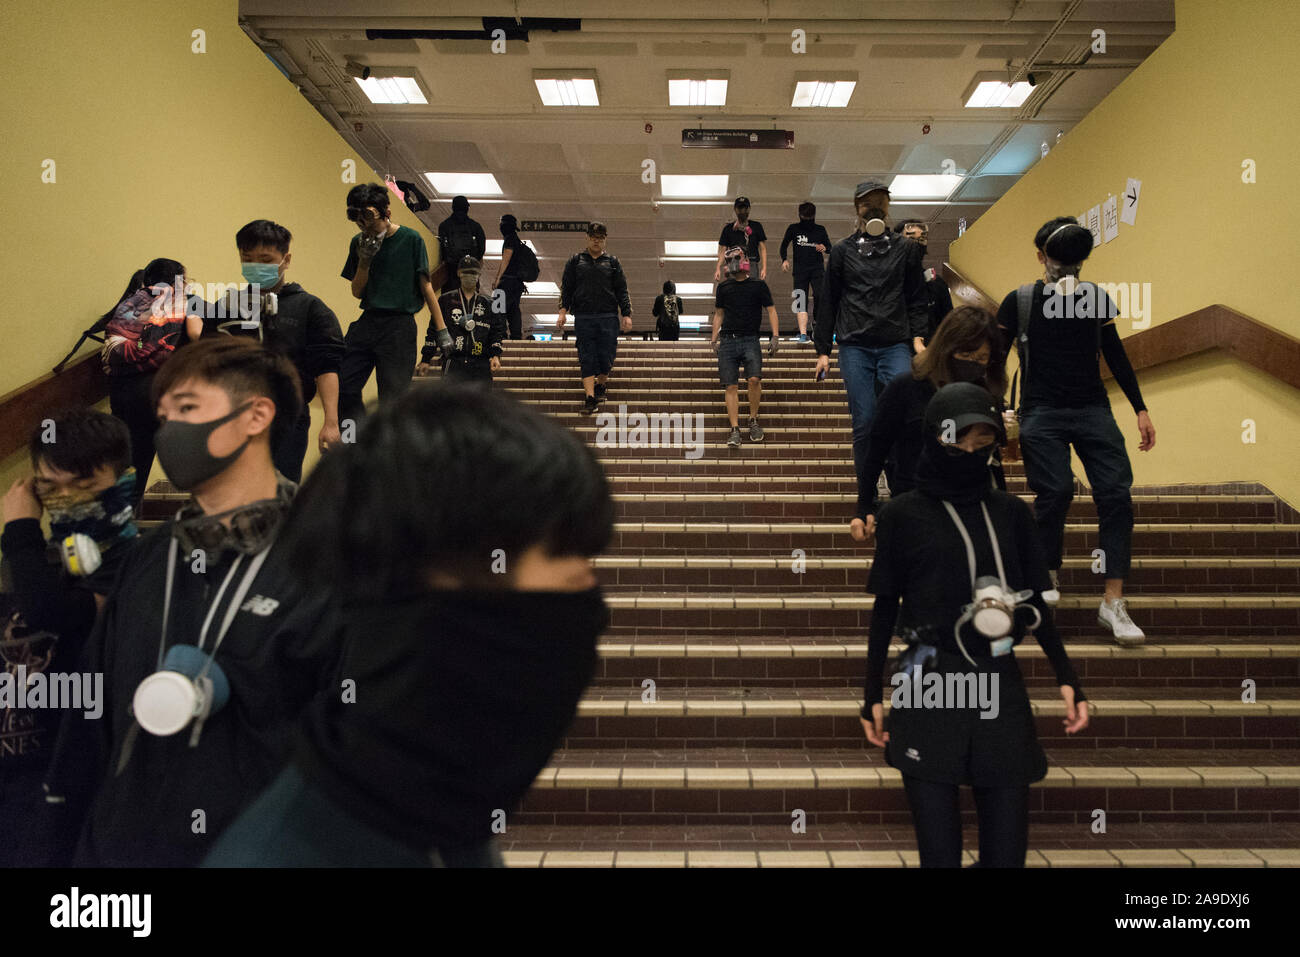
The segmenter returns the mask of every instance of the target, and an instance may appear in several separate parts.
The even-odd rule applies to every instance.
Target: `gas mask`
[[[724,268],[728,277],[734,278],[743,274],[748,275],[750,268],[750,264],[744,250],[739,247],[730,247],[724,254]]]
[[[79,577],[90,576],[102,566],[102,552],[120,542],[134,537],[137,533],[132,502],[136,478],[135,468],[127,468],[109,488],[89,496],[82,493],[59,493],[43,496],[41,501],[50,518],[51,536],[50,545],[69,574]]]
[[[161,669],[145,678],[137,688],[133,697],[132,708],[135,719],[146,732],[159,737],[174,735],[192,723],[191,746],[197,745],[204,723],[227,703],[230,693],[229,681],[220,666],[194,645],[174,645],[166,654]]]
[[[966,550],[972,585],[972,602],[965,606],[962,614],[953,625],[954,638],[964,657],[975,667],[975,662],[965,648],[960,635],[960,628],[969,621],[979,634],[988,639],[992,656],[999,657],[1010,652],[1014,644],[1015,614],[1026,608],[1034,614],[1034,622],[1027,628],[1031,632],[1041,624],[1041,616],[1036,607],[1025,604],[1033,594],[1032,590],[1013,592],[1008,587],[997,536],[985,503],[980,504],[990,538],[999,577],[985,576],[976,577],[974,547],[968,532],[952,504],[945,500],[943,504],[962,537]]]
[[[225,318],[216,325],[221,332],[233,335],[239,334],[250,335],[256,334],[259,341],[263,340],[264,332],[274,328],[274,318],[278,311],[278,294],[271,292],[261,292],[265,286],[251,282],[249,286],[231,293],[225,301]]]

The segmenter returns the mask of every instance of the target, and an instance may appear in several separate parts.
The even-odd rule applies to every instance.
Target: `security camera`
[[[368,66],[363,66],[351,60],[347,60],[344,66],[345,72],[350,76],[364,80],[369,78],[371,74],[371,68]]]

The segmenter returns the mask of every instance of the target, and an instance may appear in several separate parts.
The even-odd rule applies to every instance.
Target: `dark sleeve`
[[[430,312],[425,338],[421,351],[420,361],[424,363],[432,363],[435,356],[440,352],[436,336],[436,324],[432,312]],[[441,296],[438,300],[440,311],[444,305]],[[450,310],[444,312],[444,321]],[[494,312],[494,323],[496,317]]]
[[[1008,353],[1015,342],[1018,333],[1018,314],[1017,291],[1013,290],[1003,300],[998,310],[996,319],[998,326],[1004,330],[1004,344]]]
[[[819,226],[818,228],[820,232],[819,235],[821,244],[825,246],[829,250],[832,244],[829,235],[824,226]]]
[[[664,311],[665,296],[661,294],[662,295],[657,296],[652,307],[652,315],[657,318],[661,316]]]
[[[878,479],[890,452],[897,441],[904,425],[906,413],[906,390],[910,385],[911,373],[905,373],[890,382],[880,394],[871,423],[866,454],[862,459],[862,472],[857,476],[858,492],[857,503],[854,517],[863,519],[877,510],[875,501]]]
[[[779,256],[782,261],[787,260],[787,251],[790,244],[794,239],[797,223],[788,225],[779,248]]]
[[[474,237],[475,243],[476,257],[481,263],[484,258],[486,250],[486,240],[485,233],[481,226],[476,223]]]
[[[1136,376],[1113,321],[1107,321],[1101,331],[1101,351],[1112,374],[1136,413],[1144,411],[1146,407],[1141,395]]]
[[[765,242],[767,238],[764,228],[761,223],[756,222],[751,224],[753,232],[753,238],[759,242]]]
[[[570,257],[565,266],[562,276],[560,302],[560,306],[567,311],[571,311],[571,305],[576,275],[575,270],[576,257]]]
[[[340,276],[350,281],[356,276],[358,270],[359,262],[357,253],[359,233],[351,238],[349,252]]]
[[[883,676],[890,642],[898,616],[899,599],[897,595],[878,595],[874,603],[869,635],[864,694],[864,703],[859,715],[869,721],[872,717],[872,706],[883,701]]]
[[[726,238],[729,224],[724,224],[719,236],[718,245],[724,249],[728,247],[728,244]]]
[[[614,262],[613,289],[616,298],[619,302],[622,316],[632,316],[632,309],[627,285],[627,281],[620,262],[615,257]]]
[[[50,562],[39,519],[17,519],[6,523],[0,538],[0,549],[12,575],[15,604],[27,625],[34,630],[50,631],[60,636],[61,641],[85,635],[93,626],[97,610],[93,595],[88,589],[77,586],[63,574],[61,566]]]
[[[331,309],[321,299],[315,298],[309,313],[306,334],[306,352],[307,366],[313,379],[321,375],[338,372],[345,349],[340,323]]]
[[[760,280],[762,290],[760,300],[760,306],[764,308],[774,306],[774,302],[770,288],[766,281]]]
[[[1028,504],[1018,498],[1011,497],[1010,501],[1017,545],[1020,555],[1021,566],[1026,576],[1025,587],[1032,588],[1034,593],[1029,602],[1038,612],[1042,620],[1035,632],[1036,639],[1051,664],[1058,685],[1069,685],[1074,689],[1076,702],[1086,699],[1054,621],[1052,610],[1042,598],[1042,592],[1051,587],[1046,561],[1043,556],[1033,515]]]
[[[426,246],[422,237],[416,232],[414,238],[413,262],[415,271],[417,276],[421,275],[430,276],[430,269]]]
[[[450,238],[450,234],[448,226],[448,220],[444,220],[438,224],[437,233],[437,237],[444,250]]]
[[[492,356],[501,356],[503,352],[502,342],[508,338],[509,332],[508,320],[505,312],[494,312],[489,309],[491,316],[491,338],[488,352]]]
[[[929,299],[925,288],[920,247],[913,243],[909,249],[904,271],[904,297],[909,318],[910,338],[924,338],[927,334],[929,319]]]
[[[832,347],[832,337],[837,323],[839,302],[842,294],[840,274],[843,257],[842,247],[837,244],[830,249],[829,265],[824,284],[825,304],[824,314],[819,308],[819,313],[829,317],[829,321],[819,321],[814,324],[814,333],[815,345],[818,355],[830,355]]]
[[[933,292],[935,305],[935,329],[943,320],[953,309],[953,302],[947,284],[936,277],[935,281],[930,284]]]
[[[722,291],[724,283],[719,283],[715,289],[715,300],[714,309],[725,309]]]

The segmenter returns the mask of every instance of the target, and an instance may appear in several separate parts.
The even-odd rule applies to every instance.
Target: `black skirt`
[[[975,668],[963,656],[940,651],[934,664],[920,675],[921,683],[917,688],[915,671],[902,686],[895,677],[885,690],[891,706],[885,726],[891,736],[885,750],[886,761],[902,773],[930,781],[986,787],[1026,786],[1046,777],[1047,759],[1038,741],[1030,702],[1014,653],[994,658],[975,657]]]

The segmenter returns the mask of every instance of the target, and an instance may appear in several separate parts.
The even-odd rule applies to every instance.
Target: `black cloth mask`
[[[955,376],[955,381],[966,382],[982,386],[986,385],[987,365],[978,361],[953,357],[951,361],[952,370]]]
[[[488,840],[494,810],[514,807],[564,737],[597,664],[597,639],[610,620],[600,587],[584,591],[444,591],[348,607],[344,612],[350,650],[347,675],[356,681],[356,701],[346,704],[334,701],[310,720],[308,734],[323,783],[346,808],[406,845],[422,849],[470,846]]]
[[[248,409],[252,402],[247,402],[225,415],[209,422],[194,423],[169,420],[162,424],[155,433],[154,442],[159,461],[170,480],[181,489],[189,491],[220,473],[236,460],[251,441],[251,437],[229,455],[218,457],[208,451],[208,441],[212,433],[222,425],[234,419]]]
[[[969,452],[941,444],[935,436],[927,436],[915,471],[916,488],[929,496],[959,504],[971,504],[987,497],[993,486],[991,468],[995,446],[991,445],[973,452]]]

